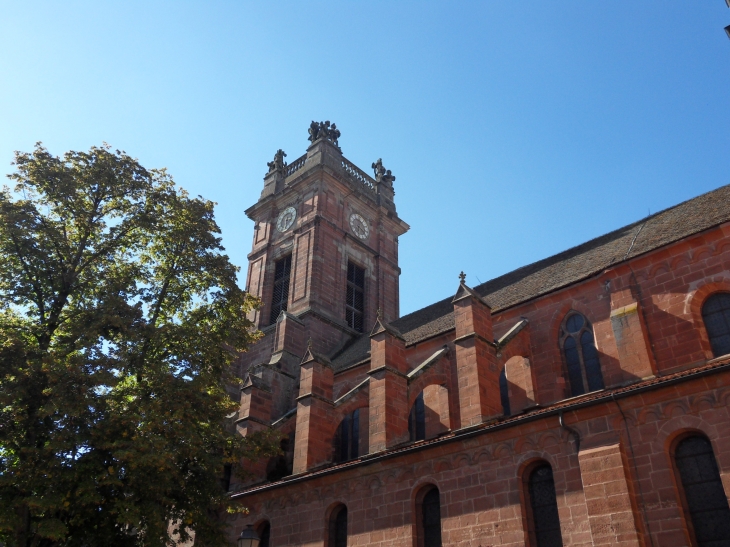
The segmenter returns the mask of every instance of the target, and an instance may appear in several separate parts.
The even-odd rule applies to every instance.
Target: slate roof
[[[547,258],[508,273],[473,288],[489,303],[494,313],[588,278],[614,265],[703,231],[730,220],[730,184],[652,215],[634,223]],[[454,329],[452,296],[395,320],[392,324],[403,336],[408,346]],[[335,369],[340,370],[369,358],[369,336],[365,334],[352,342],[332,358]]]

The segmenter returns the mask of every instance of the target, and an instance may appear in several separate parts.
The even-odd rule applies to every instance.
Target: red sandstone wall
[[[624,422],[616,404],[611,402],[568,413],[565,421],[581,434],[581,451],[577,455],[574,441],[558,425],[556,416],[505,429],[359,466],[240,498],[252,512],[230,522],[233,536],[247,523],[270,520],[272,545],[323,546],[327,509],[339,502],[348,506],[348,545],[393,546],[413,547],[414,497],[421,486],[428,483],[438,485],[441,495],[443,545],[456,547],[521,546],[526,543],[523,473],[535,459],[547,460],[553,467],[564,545],[646,545],[649,532],[655,546],[689,546],[669,454],[672,439],[686,431],[701,431],[711,439],[727,491],[730,486],[730,427],[727,404],[730,394],[730,373],[727,372],[619,400],[628,421]]]

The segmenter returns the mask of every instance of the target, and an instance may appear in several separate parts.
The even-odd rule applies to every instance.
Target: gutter
[[[723,372],[730,371],[730,358],[728,362],[684,375],[680,372],[676,377],[642,386],[630,387],[619,393],[613,391],[594,399],[579,401],[569,405],[519,417],[515,419],[493,424],[481,424],[458,430],[451,436],[438,439],[431,442],[418,444],[384,453],[375,454],[371,457],[366,456],[349,464],[330,467],[317,471],[313,471],[259,487],[253,487],[249,490],[232,494],[230,499],[239,499],[254,494],[271,490],[325,476],[345,470],[368,465],[433,447],[474,437],[489,432],[499,431],[513,426],[530,422],[549,417],[557,416],[562,423],[562,413],[577,410],[591,406],[617,401],[616,400],[670,386],[683,382]]]

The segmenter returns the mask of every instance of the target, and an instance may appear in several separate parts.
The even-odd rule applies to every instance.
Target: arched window
[[[675,451],[675,460],[684,493],[685,510],[688,515],[695,538],[697,547],[716,547],[730,545],[730,510],[710,441],[705,436],[693,435],[679,442]]]
[[[717,293],[710,296],[703,305],[702,310],[703,319],[709,338],[714,357],[725,355],[730,353],[730,293]]]
[[[410,441],[413,442],[420,440],[424,440],[426,436],[425,409],[423,390],[417,397],[413,405],[409,414],[408,425]]]
[[[282,438],[280,442],[280,453],[269,460],[266,471],[267,475],[267,480],[274,482],[292,474],[293,468],[294,431],[288,435]]]
[[[511,413],[510,408],[509,392],[507,380],[506,375],[506,367],[503,367],[499,377],[500,397],[504,415],[508,417]]]
[[[270,523],[267,521],[265,521],[258,526],[257,533],[260,539],[259,547],[270,547]]]
[[[329,535],[327,547],[347,547],[347,506],[340,504],[334,509],[330,515],[328,530]]]
[[[530,506],[529,531],[532,547],[563,547],[553,475],[551,466],[543,462],[532,469],[529,474],[528,483],[528,491]]]
[[[580,313],[570,312],[563,321],[560,333],[560,342],[564,355],[570,383],[572,397],[592,391],[603,389],[604,385],[597,351],[595,345],[593,332],[589,322]]]
[[[440,495],[437,487],[433,486],[427,490],[420,503],[418,519],[418,547],[442,547],[441,530]]]
[[[356,409],[355,411],[345,417],[339,425],[335,439],[335,461],[340,462],[348,461],[357,458],[359,454],[360,424],[360,410]]]

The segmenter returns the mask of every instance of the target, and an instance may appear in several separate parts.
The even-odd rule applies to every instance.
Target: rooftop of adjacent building
[[[730,185],[727,185],[649,216],[641,220],[562,252],[505,274],[475,287],[475,291],[486,300],[494,312],[502,311],[591,277],[609,268],[711,228],[730,220]],[[454,329],[452,296],[397,319],[390,325],[400,332],[409,346]],[[332,357],[334,368],[339,370],[369,359],[370,341],[366,334],[354,340]]]

